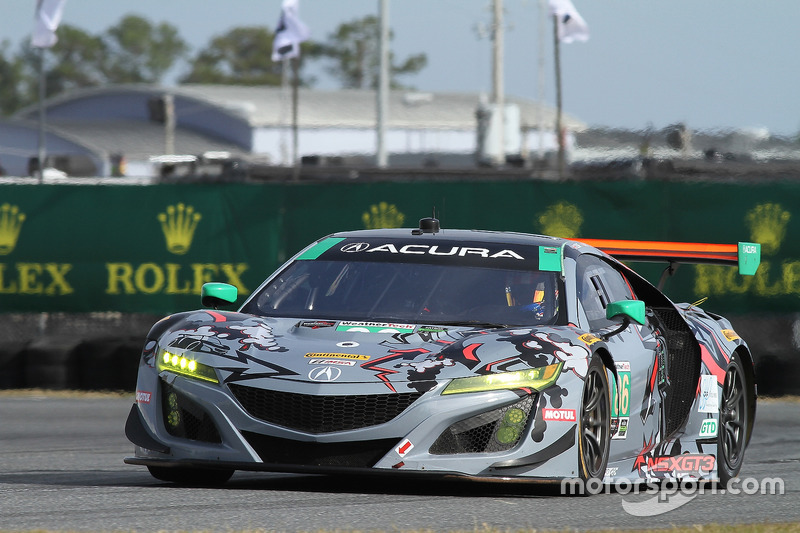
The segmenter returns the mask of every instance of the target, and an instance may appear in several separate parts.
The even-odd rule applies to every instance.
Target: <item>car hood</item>
[[[358,321],[269,318],[231,312],[196,311],[166,317],[149,337],[171,353],[185,354],[217,369],[226,383],[251,382],[265,378],[307,382],[381,383],[392,390],[429,390],[439,381],[468,376],[529,369],[564,362],[564,371],[571,371],[581,377],[585,375],[592,344],[601,340],[571,326],[519,327],[508,329]]]

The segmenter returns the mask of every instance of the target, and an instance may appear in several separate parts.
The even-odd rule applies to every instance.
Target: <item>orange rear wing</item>
[[[760,263],[761,245],[756,243],[741,242],[734,244],[689,243],[679,242],[618,240],[608,239],[573,239],[594,247],[620,260],[641,261],[665,261],[671,263],[702,263],[738,265],[739,273],[745,275],[754,275]]]

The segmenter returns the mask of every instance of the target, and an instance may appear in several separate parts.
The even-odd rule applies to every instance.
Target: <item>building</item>
[[[276,165],[290,165],[294,146],[291,93],[275,87],[187,85],[175,87],[128,85],[86,89],[60,95],[45,101],[47,164],[74,176],[154,175],[164,168],[165,155],[179,155],[178,161],[204,154],[254,159]],[[478,110],[491,109],[481,94],[395,91],[391,92],[385,141],[391,166],[475,166],[480,140]],[[298,93],[297,144],[298,155],[307,165],[339,162],[373,164],[376,148],[376,92],[369,90],[321,91],[301,88]],[[507,96],[506,101],[513,121],[505,127],[506,152],[509,159],[524,159],[555,149],[555,109],[533,102]],[[19,111],[11,120],[0,121],[0,159],[7,175],[29,175],[35,166],[39,134],[38,105]],[[586,125],[566,115],[561,119],[569,132],[584,130]]]

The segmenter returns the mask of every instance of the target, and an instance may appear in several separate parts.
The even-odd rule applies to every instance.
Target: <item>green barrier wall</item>
[[[308,243],[334,231],[378,227],[415,227],[419,218],[431,215],[434,206],[444,228],[474,228],[542,233],[568,237],[638,239],[731,243],[748,240],[762,243],[762,265],[756,277],[742,277],[731,267],[683,265],[665,289],[677,301],[694,301],[707,295],[710,299],[704,308],[722,313],[797,312],[800,301],[800,246],[794,238],[799,232],[800,185],[789,183],[741,184],[627,181],[596,182],[476,181],[265,184],[195,184],[139,186],[0,185],[0,312],[78,312],[111,311],[164,314],[199,306],[199,287],[208,280],[232,282],[248,295],[275,268]],[[656,283],[662,267],[634,265]]]

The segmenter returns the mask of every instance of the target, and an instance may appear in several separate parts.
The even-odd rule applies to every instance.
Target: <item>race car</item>
[[[307,246],[282,266],[232,312],[219,309],[237,304],[237,288],[223,283],[207,283],[202,290],[202,309],[169,315],[152,326],[141,353],[136,396],[124,429],[136,452],[125,463],[146,466],[155,478],[179,484],[224,484],[236,470],[297,473],[456,476],[548,482],[568,480],[604,483],[691,479],[727,482],[739,472],[755,418],[756,392],[752,353],[727,320],[694,304],[676,303],[621,261],[656,260],[667,262],[666,274],[682,261],[738,265],[741,275],[754,275],[761,258],[758,243],[723,244],[570,240],[540,235],[441,228],[438,219],[426,218],[415,228],[350,231],[331,234]]]

